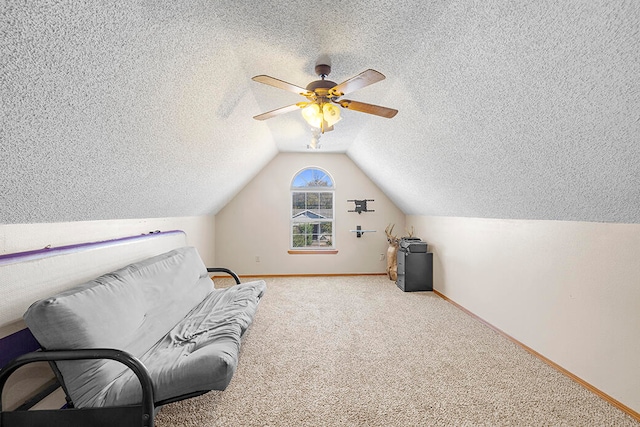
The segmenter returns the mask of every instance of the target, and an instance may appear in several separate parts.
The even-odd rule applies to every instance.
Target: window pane
[[[333,193],[319,193],[320,202],[319,200],[320,209],[318,211],[322,216],[323,218],[332,219],[333,217]]]
[[[313,235],[313,231],[314,225],[309,223],[304,224],[297,224],[293,226],[293,231],[292,235],[293,237],[293,247],[310,247],[312,244]]]
[[[319,194],[320,204],[320,208],[323,209],[333,209],[333,194],[331,193],[321,193]]]
[[[323,171],[319,169],[313,168],[309,168],[302,171],[295,176],[292,185],[293,188],[316,188],[320,187],[329,188],[333,187],[333,183],[330,177]]]
[[[306,204],[307,209],[311,210],[315,210],[319,209],[319,193],[314,193],[308,192],[310,193],[306,193]]]
[[[292,243],[293,247],[300,248],[304,247],[308,248],[331,247],[332,245],[332,222],[309,222],[311,223],[298,224],[294,224],[292,230]]]
[[[293,193],[292,194],[292,205],[293,209],[298,209],[302,210],[305,209],[305,193],[299,192],[295,192]]]

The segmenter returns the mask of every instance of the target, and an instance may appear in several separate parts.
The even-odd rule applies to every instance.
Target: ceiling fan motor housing
[[[334,87],[337,85],[335,82],[328,80],[317,80],[310,83],[305,88],[309,91],[316,92],[318,89],[326,91],[325,92]]]
[[[315,66],[315,71],[317,75],[324,79],[325,77],[329,75],[331,71],[331,66],[329,65],[323,64],[319,64]]]
[[[317,75],[321,77],[321,80],[317,80],[310,83],[306,86],[307,91],[314,92],[316,96],[323,97],[327,95],[329,89],[334,88],[337,84],[334,82],[329,80],[325,80],[325,77],[330,73],[331,69],[330,65],[323,64],[319,64],[315,66],[315,71]]]

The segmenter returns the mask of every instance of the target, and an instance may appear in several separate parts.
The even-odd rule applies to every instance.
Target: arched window
[[[333,180],[326,171],[315,167],[308,167],[297,173],[293,179],[291,187],[291,237],[290,244],[292,249],[332,249],[334,244],[334,184]]]

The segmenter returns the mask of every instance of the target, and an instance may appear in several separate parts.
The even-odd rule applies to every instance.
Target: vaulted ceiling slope
[[[503,218],[597,221],[639,223],[640,211],[640,1],[394,1],[368,0],[315,2],[288,0],[274,2],[184,1],[27,2],[8,0],[0,8],[0,126],[0,223],[24,223],[215,214],[279,152],[305,151],[312,135],[297,111],[261,123],[252,119],[254,115],[302,100],[300,96],[250,81],[253,75],[266,74],[302,86],[317,78],[312,70],[319,56],[331,59],[331,80],[340,82],[370,67],[382,72],[388,79],[349,95],[351,99],[397,108],[400,114],[390,120],[343,109],[343,120],[321,138],[321,152],[345,152],[406,214]]]

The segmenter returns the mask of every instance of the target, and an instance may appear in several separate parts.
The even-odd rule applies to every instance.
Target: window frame
[[[288,203],[290,208],[289,223],[289,253],[299,254],[316,253],[337,253],[335,238],[335,181],[329,172],[323,168],[316,166],[307,166],[297,171],[294,175],[291,181]],[[299,234],[294,233],[294,228],[296,224],[306,224],[304,223],[317,225],[320,229],[323,223],[331,223],[331,230],[330,245],[323,246],[317,245],[294,246],[294,236]],[[303,209],[299,214],[306,211],[310,211],[308,201],[308,194],[318,194],[318,206],[316,209],[320,210],[322,194],[331,194],[331,218],[309,218],[306,220],[297,220],[294,216],[297,210]],[[331,185],[326,187],[322,186],[296,186],[295,183],[299,176],[308,170],[316,170],[320,172],[330,181]],[[294,198],[294,194],[304,193],[304,207],[295,208]],[[312,232],[301,235],[311,235],[312,240],[315,234],[322,235],[321,231],[316,233]],[[312,213],[321,214],[311,211]]]

